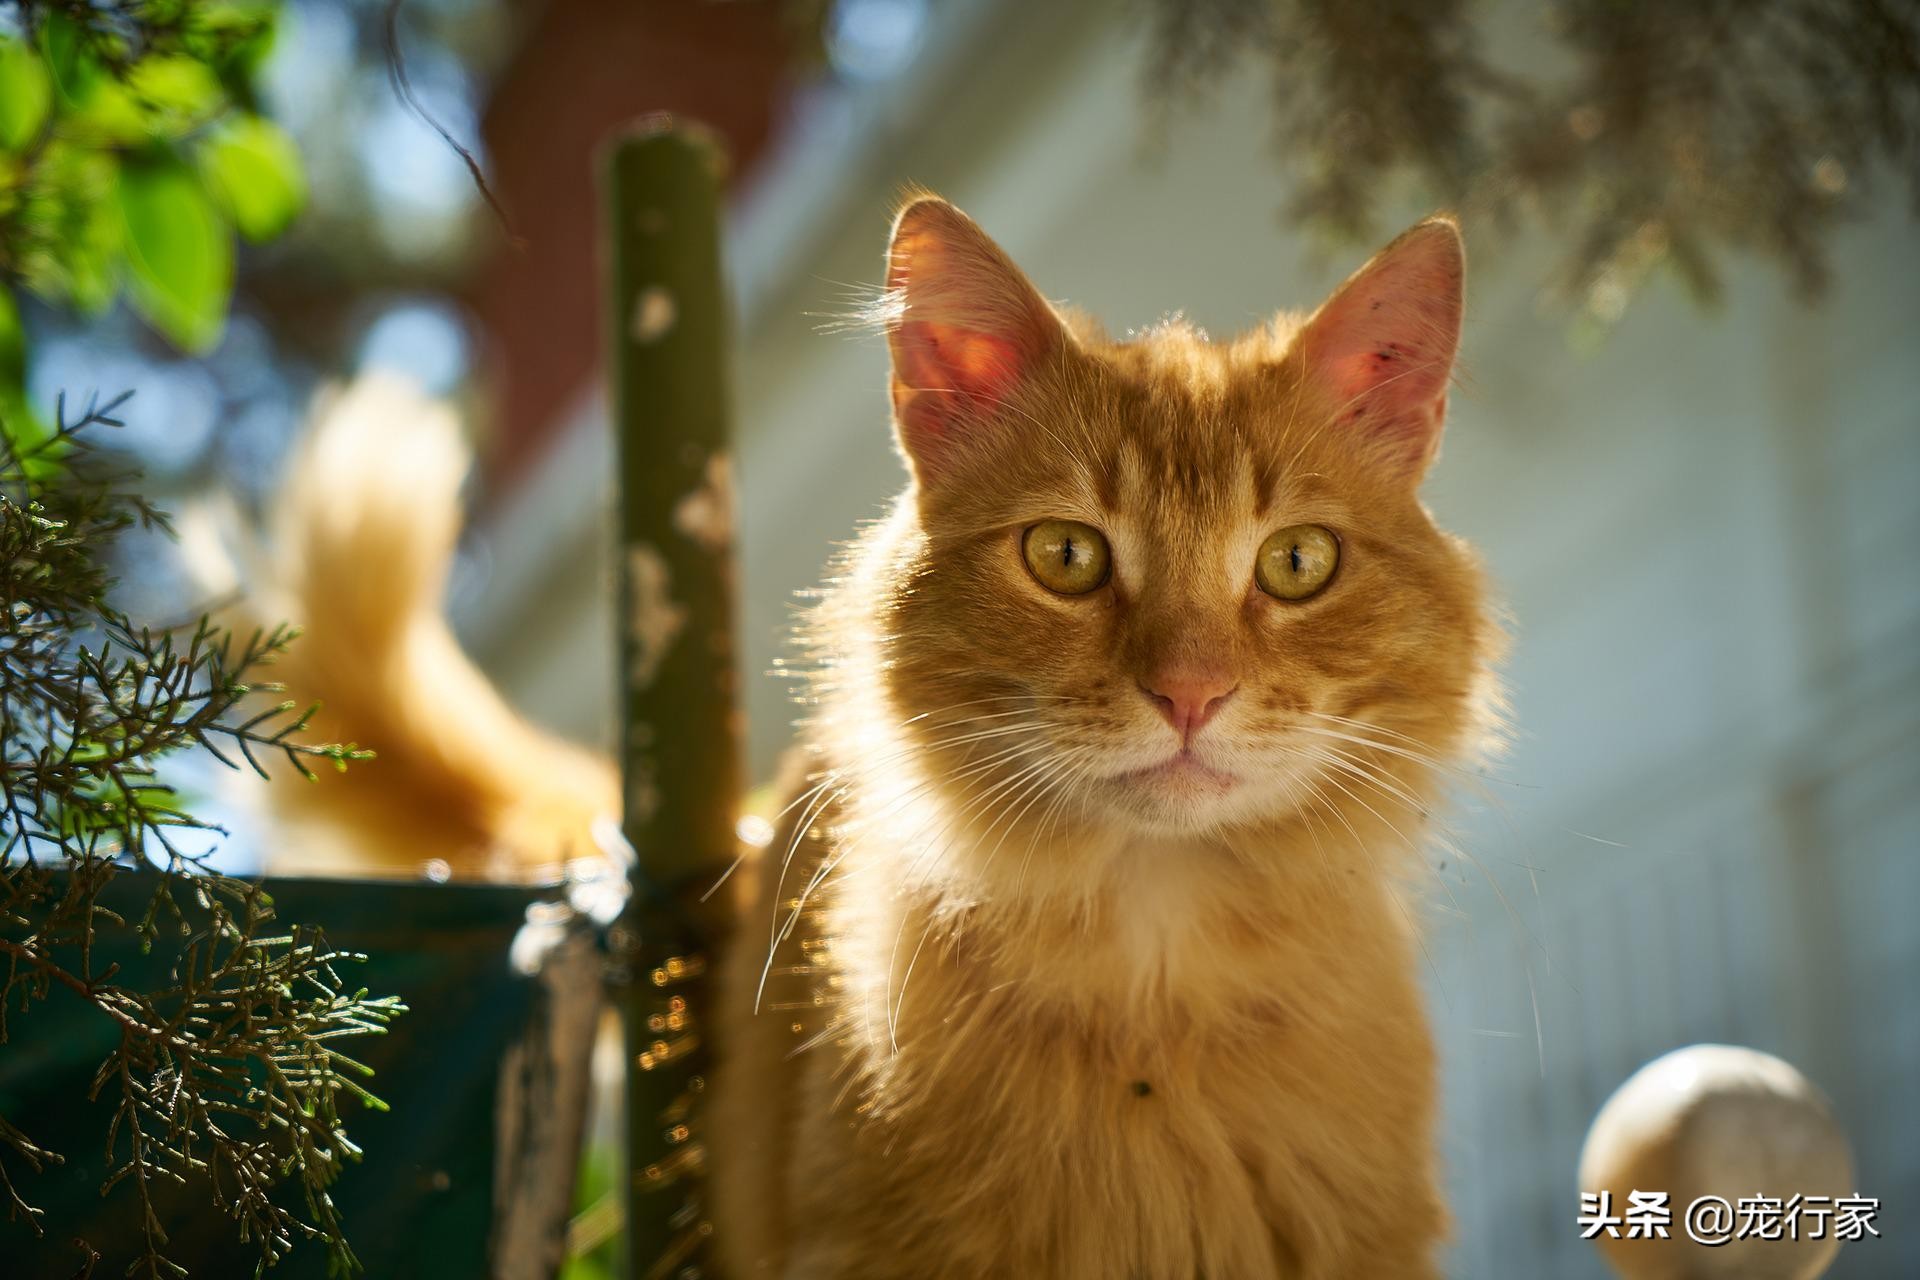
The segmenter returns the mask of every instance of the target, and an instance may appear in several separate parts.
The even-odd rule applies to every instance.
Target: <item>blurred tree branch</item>
[[[1272,81],[1274,142],[1282,164],[1299,182],[1287,216],[1344,237],[1372,237],[1374,211],[1397,197],[1447,205],[1503,230],[1529,222],[1547,226],[1569,244],[1560,279],[1590,319],[1611,324],[1652,269],[1670,266],[1703,304],[1718,297],[1724,252],[1754,253],[1777,261],[1809,297],[1827,284],[1825,240],[1889,169],[1920,205],[1920,4],[1912,0],[1697,0],[1563,0],[1521,12],[1545,15],[1523,72],[1501,69],[1488,54],[1496,8],[1452,0],[1146,0],[1151,32],[1147,76],[1152,98],[1163,110],[1200,95],[1213,80],[1248,58],[1266,63]]]
[[[266,241],[281,234],[305,201],[305,179],[292,139],[259,112],[255,81],[275,35],[279,0],[0,0],[0,415],[17,439],[31,439],[47,431],[24,394],[25,340],[17,293],[92,316],[123,296],[150,325],[183,351],[211,351],[224,331],[235,273],[235,238]]]

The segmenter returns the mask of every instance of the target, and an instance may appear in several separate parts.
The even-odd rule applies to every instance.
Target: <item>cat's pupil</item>
[[[1302,559],[1297,546],[1290,548],[1290,562],[1292,570],[1296,574],[1302,571],[1303,565]]]
[[[1073,554],[1074,544],[1071,538],[1062,540],[1062,567],[1070,567],[1073,561]]]

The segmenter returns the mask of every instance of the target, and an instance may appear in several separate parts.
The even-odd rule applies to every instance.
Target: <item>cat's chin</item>
[[[1227,796],[1241,784],[1236,775],[1205,763],[1189,750],[1183,750],[1156,764],[1115,775],[1109,780],[1116,784],[1174,798],[1190,796]]]
[[[1235,820],[1246,806],[1248,787],[1240,776],[1205,762],[1189,751],[1182,751],[1155,764],[1111,774],[1101,780],[1100,788],[1113,811],[1130,825],[1148,833],[1203,833]]]

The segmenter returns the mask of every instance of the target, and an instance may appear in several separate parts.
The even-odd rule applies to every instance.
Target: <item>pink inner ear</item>
[[[1387,340],[1350,355],[1329,357],[1324,363],[1329,377],[1348,406],[1342,417],[1351,420],[1370,416],[1378,420],[1382,429],[1396,433],[1423,429],[1439,406],[1443,404],[1449,365],[1424,355],[1416,345]]]
[[[1457,234],[1446,224],[1428,223],[1409,232],[1348,281],[1309,323],[1302,336],[1305,358],[1332,398],[1337,418],[1378,441],[1416,470],[1423,468],[1437,446],[1460,328],[1462,273]]]
[[[1315,325],[1318,340],[1309,353],[1345,404],[1341,417],[1372,416],[1384,419],[1427,416],[1444,393],[1451,371],[1453,339],[1446,331],[1445,317],[1433,315],[1413,299],[1341,299],[1335,301]]]
[[[953,394],[992,401],[1000,399],[1022,375],[1019,344],[1008,338],[939,322],[908,322],[902,325],[895,340],[896,376],[913,390],[937,394]]]
[[[913,447],[930,455],[952,434],[961,418],[1000,401],[1023,374],[1020,345],[1008,338],[935,322],[909,322],[902,325],[894,336],[895,376],[893,385],[896,411]]]
[[[1381,344],[1378,350],[1367,351],[1329,362],[1333,379],[1351,397],[1359,397],[1397,377],[1413,377],[1418,353],[1402,344],[1389,342]]]

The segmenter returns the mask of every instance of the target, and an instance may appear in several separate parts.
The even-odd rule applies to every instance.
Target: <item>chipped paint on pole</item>
[[[706,938],[685,904],[718,877],[732,857],[739,775],[732,634],[731,512],[725,306],[719,266],[722,158],[718,145],[703,131],[658,116],[617,142],[608,156],[606,201],[611,292],[608,330],[620,485],[620,666],[624,695],[621,748],[627,806],[623,830],[638,855],[631,906],[612,936],[628,1047],[628,1275],[636,1279],[696,1262],[707,1231],[697,1188],[703,1153],[687,1125],[661,1119],[688,1112],[705,1086],[699,1022]]]
[[[688,612],[672,596],[670,565],[659,549],[650,543],[638,543],[627,548],[625,593],[628,605],[626,622],[629,648],[628,689],[640,690],[652,685],[668,651],[687,624]]]

